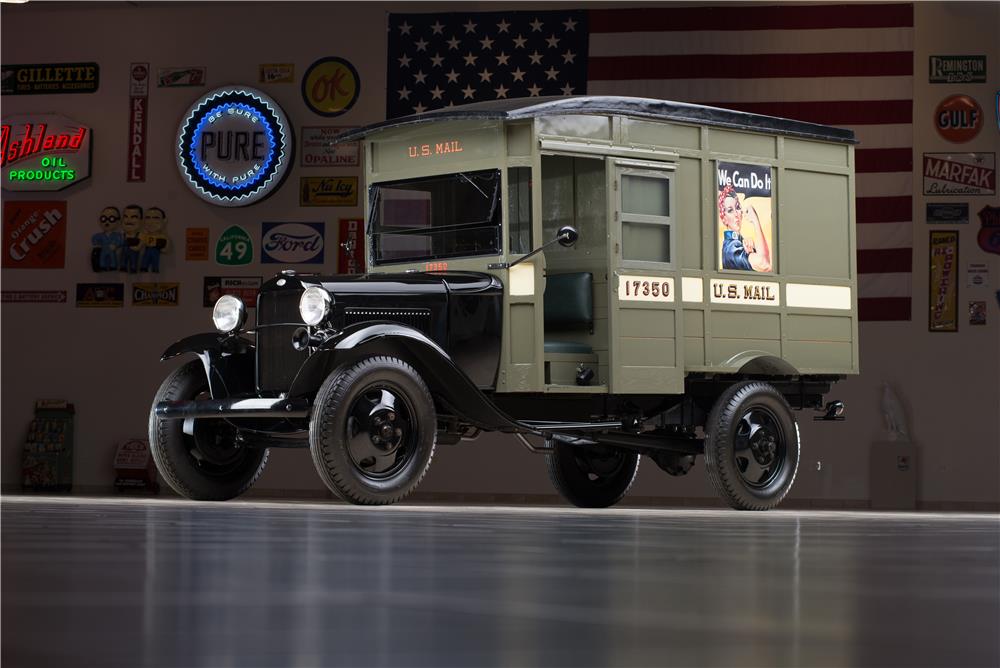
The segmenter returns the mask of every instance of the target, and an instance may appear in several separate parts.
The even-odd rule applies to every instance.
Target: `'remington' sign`
[[[0,92],[4,95],[43,94],[64,94],[93,93],[97,91],[99,83],[99,65],[95,62],[80,62],[74,63],[25,64],[3,65],[2,70],[2,86]]]
[[[992,195],[996,194],[996,153],[957,152],[955,153],[923,153],[923,194],[940,196],[953,195],[969,196]]]
[[[91,129],[71,119],[58,115],[57,114],[14,116],[4,119],[0,133],[0,170],[4,190],[27,192],[63,190],[90,177],[91,161]]]
[[[938,84],[986,83],[986,56],[982,55],[974,56],[929,56],[929,83]]]

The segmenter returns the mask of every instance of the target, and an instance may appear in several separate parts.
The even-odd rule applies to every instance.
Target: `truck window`
[[[374,264],[416,261],[455,257],[485,255],[499,255],[501,250],[500,170],[482,170],[375,184],[369,190],[369,231]]]
[[[670,228],[672,222],[669,177],[662,175],[650,176],[633,173],[623,173],[621,177],[622,197],[622,235],[624,260],[667,263],[671,263]]]
[[[531,178],[531,167],[516,167],[508,169],[508,198],[509,234],[510,254],[524,254],[532,251],[531,227],[532,223]]]

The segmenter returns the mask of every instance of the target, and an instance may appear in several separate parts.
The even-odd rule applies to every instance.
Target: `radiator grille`
[[[297,328],[303,325],[298,307],[301,290],[261,292],[258,301],[256,346],[257,358],[257,381],[258,389],[263,392],[283,392],[288,390],[293,379],[308,356],[307,351],[296,351],[292,345],[292,335]]]
[[[374,321],[388,321],[406,325],[430,335],[431,313],[429,309],[410,309],[362,308],[345,308],[344,313],[344,323],[346,327],[352,324]]]

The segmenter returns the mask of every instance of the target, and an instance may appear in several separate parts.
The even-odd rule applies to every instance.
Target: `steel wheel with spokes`
[[[709,476],[722,498],[735,508],[749,510],[765,510],[777,506],[791,488],[797,471],[800,445],[798,428],[787,401],[772,385],[760,382],[740,382],[728,388],[715,403],[706,426],[705,459]]]
[[[239,443],[235,427],[221,419],[201,419],[169,420],[158,418],[152,408],[149,420],[150,449],[158,470],[170,487],[185,497],[198,500],[225,500],[238,496],[250,488],[263,472],[268,456],[267,448],[250,448]],[[153,406],[162,401],[185,401],[209,397],[208,384],[203,365],[196,360],[177,368],[165,379],[153,401]]]
[[[436,435],[436,414],[432,397],[421,377],[411,366],[396,358],[380,356],[367,358],[333,372],[318,392],[310,422],[310,448],[316,468],[324,482],[335,494],[350,502],[360,504],[388,504],[402,499],[414,489],[426,473],[433,455]]]

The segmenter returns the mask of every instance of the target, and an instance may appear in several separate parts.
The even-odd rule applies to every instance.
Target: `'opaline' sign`
[[[90,177],[91,149],[91,129],[62,115],[37,115],[13,116],[4,119],[0,133],[0,164],[2,168],[2,188],[9,191],[59,191]]]
[[[292,159],[293,145],[292,129],[283,110],[272,98],[253,88],[228,86],[213,90],[198,99],[185,114],[179,128],[177,159],[182,178],[197,196],[213,204],[231,207],[250,205],[261,200],[276,190],[286,175]]]

